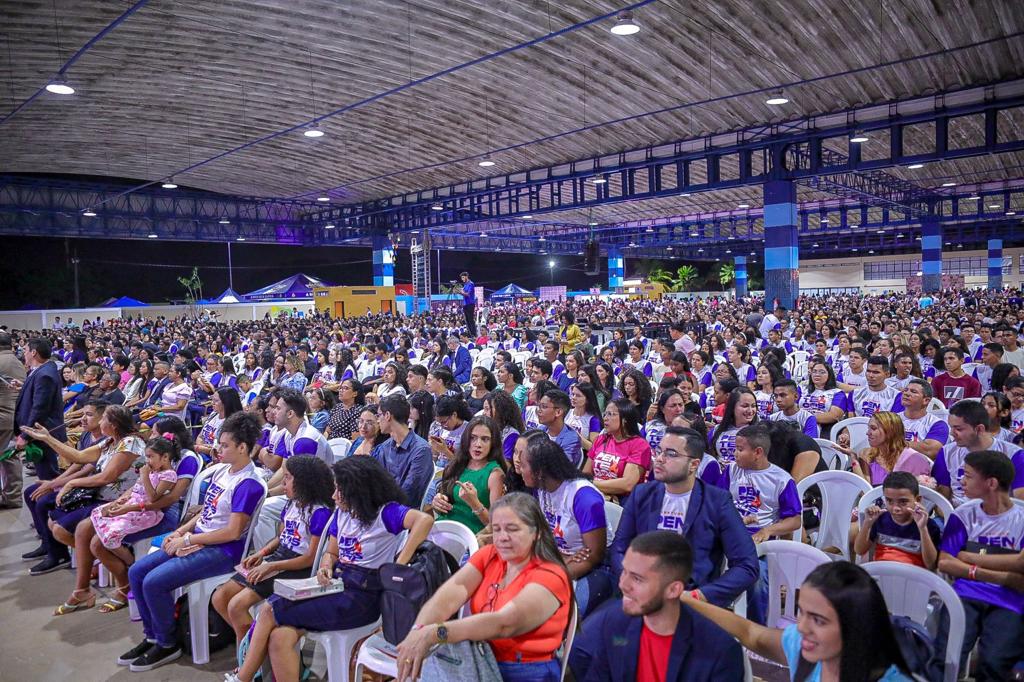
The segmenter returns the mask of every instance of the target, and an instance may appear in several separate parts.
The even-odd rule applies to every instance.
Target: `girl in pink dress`
[[[181,453],[173,433],[168,432],[149,441],[146,450],[146,464],[140,469],[138,482],[116,500],[92,510],[91,518],[98,538],[106,548],[119,554],[123,551],[122,543],[125,536],[156,526],[163,518],[163,511],[152,509],[152,504],[168,493],[174,487],[177,477],[174,467]]]

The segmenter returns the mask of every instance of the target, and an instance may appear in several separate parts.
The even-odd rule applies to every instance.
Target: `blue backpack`
[[[945,668],[943,657],[935,641],[922,625],[904,616],[891,616],[891,621],[895,637],[901,653],[910,671],[914,676],[929,682],[942,682]]]

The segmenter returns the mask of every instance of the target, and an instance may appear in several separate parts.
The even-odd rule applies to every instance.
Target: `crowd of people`
[[[381,565],[409,562],[437,519],[461,523],[477,536],[481,547],[428,601],[397,651],[400,680],[430,669],[433,646],[485,641],[503,680],[558,680],[565,656],[577,680],[741,680],[745,648],[787,667],[798,680],[907,680],[913,676],[877,585],[859,565],[839,560],[812,571],[798,594],[798,620],[781,629],[766,621],[768,570],[756,547],[771,539],[809,542],[816,533],[821,497],[797,492],[799,481],[833,466],[832,451],[843,453],[849,471],[881,490],[880,503],[851,524],[849,546],[830,550],[937,571],[951,580],[968,616],[961,667],[973,650],[976,680],[1006,680],[1024,655],[1024,505],[1024,377],[1024,299],[1019,291],[949,291],[925,297],[911,295],[802,297],[794,310],[728,298],[535,302],[473,307],[472,282],[464,275],[465,306],[412,316],[383,314],[336,320],[322,314],[242,322],[127,318],[36,331],[0,330],[0,440],[11,445],[0,462],[0,507],[28,506],[40,546],[24,555],[34,577],[68,567],[74,549],[76,575],[57,617],[95,607],[94,562],[109,570],[114,588],[98,608],[108,614],[136,604],[145,638],[116,661],[141,673],[177,659],[174,590],[200,579],[229,575],[211,601],[245,652],[227,680],[253,681],[268,657],[277,680],[298,680],[302,664],[295,646],[303,633],[368,626],[380,617]],[[345,591],[294,602],[273,596],[275,578],[343,577]],[[954,511],[945,519],[921,503],[924,486],[944,495]],[[839,423],[850,416],[868,419],[864,447]],[[574,609],[580,626],[571,652],[559,652]],[[197,478],[206,486],[195,510],[183,504]],[[22,490],[23,465],[37,480]],[[745,594],[746,614],[732,613]],[[250,526],[258,540],[245,552]]]

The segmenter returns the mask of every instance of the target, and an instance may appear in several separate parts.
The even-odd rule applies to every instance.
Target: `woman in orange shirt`
[[[422,663],[433,645],[471,640],[490,642],[504,682],[559,682],[561,665],[553,655],[565,637],[573,597],[566,567],[537,501],[526,493],[510,493],[497,500],[490,509],[493,544],[480,549],[453,577],[443,584],[421,610],[411,631],[398,648],[398,680],[414,680],[419,678]],[[473,615],[453,621],[452,617],[468,601]]]

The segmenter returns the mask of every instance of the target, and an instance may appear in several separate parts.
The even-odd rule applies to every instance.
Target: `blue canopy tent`
[[[111,308],[140,307],[148,307],[148,304],[127,296],[121,296],[123,297],[109,299],[102,304],[102,307]]]
[[[219,295],[213,298],[209,303],[238,303],[243,301],[243,296],[239,294],[229,287]]]
[[[510,283],[504,287],[493,292],[489,299],[496,302],[508,301],[512,301],[517,299],[530,298],[536,297],[533,292],[523,288],[516,284]]]
[[[247,301],[303,299],[311,299],[313,287],[323,287],[329,285],[319,279],[309,276],[303,273],[299,273],[280,281],[257,290],[245,294],[242,298]]]

